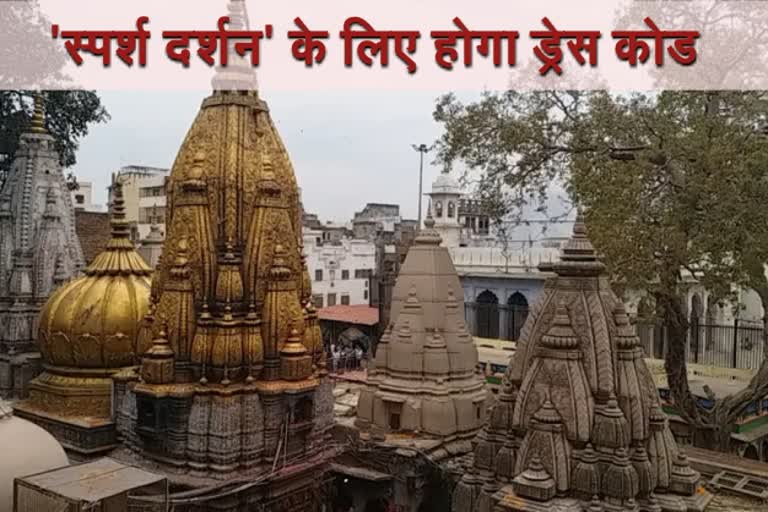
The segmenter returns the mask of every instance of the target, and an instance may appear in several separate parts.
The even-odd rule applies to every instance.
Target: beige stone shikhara
[[[532,308],[487,424],[477,438],[472,462],[453,492],[452,512],[531,511],[703,511],[712,496],[699,486],[699,476],[690,466],[673,439],[652,378],[621,302],[611,289],[603,266],[586,234],[583,218],[579,214],[571,240],[563,247],[560,261],[547,267],[557,275],[547,281],[543,294]]]
[[[363,430],[384,434],[400,431],[413,433],[450,443],[467,444],[475,436],[483,424],[487,407],[488,396],[483,377],[477,371],[477,350],[464,322],[464,305],[461,285],[447,249],[440,246],[441,238],[434,228],[434,221],[430,216],[409,251],[394,287],[391,311],[393,320],[378,343],[374,367],[369,371],[368,386],[361,391],[358,406],[357,425]]]

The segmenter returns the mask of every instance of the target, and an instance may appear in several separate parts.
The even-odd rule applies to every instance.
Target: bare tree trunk
[[[749,405],[756,400],[760,400],[768,394],[768,314],[763,315],[763,345],[764,349],[763,358],[759,370],[746,387],[740,391],[717,401],[711,415],[711,423],[717,434],[716,439],[716,448],[721,451],[729,451],[732,429],[735,422],[744,412]],[[760,297],[764,310],[768,313],[768,286],[757,286],[753,288]]]
[[[665,369],[671,394],[675,402],[676,407],[683,418],[692,425],[699,425],[701,421],[699,410],[695,400],[690,390],[687,375],[686,348],[687,326],[686,316],[681,307],[680,298],[674,295],[659,295],[656,304],[660,306],[663,324],[667,331],[668,344],[665,359]]]
[[[656,304],[664,326],[667,331],[667,350],[665,356],[665,370],[667,375],[668,385],[677,410],[681,416],[689,425],[694,435],[694,440],[700,436],[699,431],[703,424],[698,404],[690,389],[687,376],[686,347],[688,328],[687,316],[683,308],[681,298],[678,293],[678,265],[668,264],[660,276],[660,290],[656,295]]]

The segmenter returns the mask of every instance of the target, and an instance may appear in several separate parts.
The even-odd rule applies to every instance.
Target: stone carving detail
[[[35,109],[31,124],[21,136],[19,147],[12,163],[9,175],[0,189],[0,395],[13,396],[25,396],[27,382],[34,374],[25,378],[23,366],[36,357],[37,319],[41,306],[58,286],[77,275],[84,266],[82,250],[75,232],[74,209],[68,187],[52,137],[45,126],[44,99],[40,94],[35,97]]]
[[[441,238],[434,230],[434,220],[429,216],[425,222],[425,229],[418,235],[408,253],[395,285],[391,310],[393,322],[379,341],[374,368],[369,373],[368,386],[360,392],[357,423],[362,428],[389,432],[398,430],[423,432],[436,437],[469,440],[477,433],[484,421],[487,396],[482,376],[476,371],[478,355],[463,322],[463,300],[455,295],[461,291],[459,280],[447,249],[440,246]]]
[[[579,214],[572,237],[562,250],[561,261],[547,266],[557,275],[546,283],[544,293],[529,315],[488,423],[477,438],[473,462],[454,490],[452,512],[498,511],[616,511],[665,510],[702,512],[712,496],[699,486],[699,475],[692,469],[674,441],[639,344],[619,299],[613,294]]]

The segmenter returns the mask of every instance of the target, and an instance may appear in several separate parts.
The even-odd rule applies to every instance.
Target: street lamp
[[[422,198],[423,194],[422,190],[423,184],[423,163],[424,155],[433,149],[423,144],[418,145],[412,144],[414,150],[420,153],[419,180],[418,212],[418,230],[422,229],[421,228],[422,220]]]

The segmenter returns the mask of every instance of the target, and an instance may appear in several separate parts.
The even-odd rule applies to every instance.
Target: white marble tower
[[[430,198],[430,213],[434,221],[434,229],[441,237],[443,246],[449,248],[460,247],[461,228],[458,211],[459,203],[462,194],[458,182],[447,171],[443,171],[432,184],[431,192],[427,194]]]

